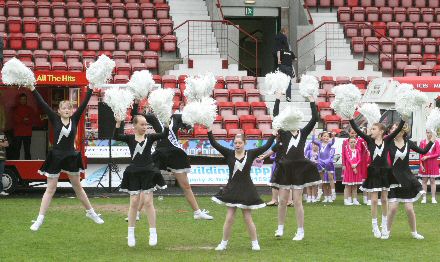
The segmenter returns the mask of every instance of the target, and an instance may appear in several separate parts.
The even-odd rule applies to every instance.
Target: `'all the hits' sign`
[[[68,85],[81,86],[88,85],[88,81],[87,81],[85,72],[80,72],[58,71],[36,71],[35,76],[37,81],[37,85],[55,85],[70,86]]]

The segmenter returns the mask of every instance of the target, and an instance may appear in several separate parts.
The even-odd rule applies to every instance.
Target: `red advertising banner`
[[[419,91],[428,92],[440,92],[440,76],[413,76],[411,77],[394,77],[392,78],[400,83],[402,83],[413,84],[415,88],[421,90]]]
[[[86,78],[86,72],[80,72],[58,71],[35,71],[35,77],[38,85],[46,85],[69,86],[84,86],[89,84]]]

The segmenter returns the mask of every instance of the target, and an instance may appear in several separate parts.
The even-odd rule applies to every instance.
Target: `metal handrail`
[[[217,4],[216,5],[219,10],[221,15],[221,19],[224,20],[224,15],[223,13],[221,0],[217,0]]]
[[[306,10],[309,17],[309,21],[308,19],[309,24],[313,25],[314,21],[313,23],[313,19],[310,12],[309,8],[305,2],[303,5],[303,6],[305,10]]]
[[[391,55],[384,53],[385,55],[390,57],[393,64],[391,68],[391,75],[394,76],[394,59],[395,45],[393,39],[388,37],[385,35],[376,30],[372,24],[367,22],[359,22],[351,21],[349,22],[325,22],[316,27],[312,30],[301,37],[297,40],[297,44],[313,33],[315,33],[317,30],[326,25],[332,24],[337,25],[363,25],[371,29],[374,33],[379,39],[383,38],[389,41],[386,41],[392,44],[392,50]],[[363,57],[364,62],[367,58],[366,57],[366,52],[364,47],[363,56]],[[316,46],[320,45],[322,42],[310,49],[311,50],[316,48]],[[379,47],[377,49],[379,52],[379,54],[382,53]],[[380,55],[378,55],[379,59],[379,67],[381,66],[380,63]],[[325,58],[327,59],[327,46],[326,49],[326,54]]]
[[[189,23],[192,22],[204,22],[213,24],[214,23],[220,23],[232,26],[251,39],[255,44],[256,49],[255,51],[255,55],[253,55],[247,50],[242,47],[238,44],[230,40],[228,40],[235,44],[241,49],[252,56],[255,60],[255,66],[256,68],[254,73],[256,77],[257,75],[258,77],[258,39],[245,30],[241,28],[229,20],[186,20],[172,29],[171,34],[172,34],[178,29],[182,27],[187,24],[189,29]],[[162,35],[161,38],[165,37],[167,35]],[[240,63],[239,64],[241,65],[247,68],[247,67]],[[188,42],[190,41],[188,36],[187,38]],[[189,36],[189,32],[188,30],[188,34]],[[189,46],[188,44],[188,48],[189,50]],[[229,55],[228,53],[228,57],[230,57]]]

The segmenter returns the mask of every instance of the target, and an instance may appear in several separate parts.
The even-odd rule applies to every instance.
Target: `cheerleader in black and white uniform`
[[[274,178],[272,184],[279,189],[278,224],[278,228],[275,233],[275,237],[281,237],[284,232],[284,224],[287,211],[287,203],[289,195],[289,191],[293,189],[293,199],[296,215],[298,230],[293,240],[299,241],[304,238],[304,212],[302,202],[302,198],[303,188],[320,184],[321,181],[316,164],[305,158],[304,153],[305,144],[308,136],[312,131],[318,119],[318,112],[313,97],[309,97],[312,117],[305,127],[299,130],[279,130],[280,139],[284,148],[283,150],[284,154],[279,162],[279,167],[275,172]],[[280,100],[276,98],[273,115],[277,116],[279,112]]]
[[[207,214],[210,212],[205,210],[200,210],[188,180],[187,173],[190,172],[190,166],[188,157],[184,150],[183,150],[178,138],[178,130],[182,128],[186,128],[182,120],[182,114],[174,114],[171,118],[168,137],[157,142],[156,149],[152,156],[153,161],[156,167],[160,169],[163,174],[173,173],[181,188],[183,189],[185,197],[190,204],[194,212],[194,219],[203,219],[210,220],[214,218]],[[156,116],[150,113],[144,115],[148,123],[152,126],[156,133],[161,133],[163,130],[163,126]],[[132,111],[134,115],[138,114],[138,103],[134,103]]]
[[[208,134],[210,144],[222,154],[229,168],[229,177],[227,185],[216,195],[211,199],[217,203],[226,205],[228,209],[223,230],[223,237],[221,243],[217,246],[216,250],[225,250],[230,236],[237,208],[242,209],[243,216],[252,242],[252,250],[261,250],[258,243],[256,229],[251,216],[251,210],[267,206],[260,197],[251,179],[250,174],[253,161],[260,155],[269,149],[274,142],[275,136],[270,137],[264,146],[255,149],[249,150],[244,149],[246,141],[243,134],[238,134],[234,140],[234,149],[230,149],[222,146],[216,141],[211,131]]]
[[[53,127],[54,133],[54,144],[39,172],[47,177],[47,187],[42,199],[39,214],[36,220],[30,228],[32,231],[37,231],[44,221],[44,217],[56,190],[59,176],[61,172],[68,174],[70,182],[75,192],[77,197],[82,203],[86,209],[86,216],[90,218],[96,223],[103,224],[104,222],[92,207],[86,194],[80,183],[80,173],[84,171],[81,153],[76,151],[74,146],[78,123],[92,95],[92,89],[88,89],[86,97],[77,110],[73,113],[73,108],[70,101],[62,101],[59,103],[58,114],[50,108],[35,88],[31,87],[30,89],[39,104],[47,115],[49,120]]]
[[[135,247],[135,235],[134,231],[136,222],[136,214],[138,209],[141,193],[144,193],[144,197],[150,229],[149,245],[154,247],[157,243],[156,220],[156,215],[153,203],[153,192],[158,188],[162,189],[166,188],[165,182],[159,170],[155,167],[151,158],[151,149],[154,142],[167,137],[169,131],[167,126],[164,127],[164,132],[156,134],[146,134],[147,128],[147,122],[144,116],[138,115],[133,116],[134,135],[124,135],[121,126],[121,120],[117,118],[114,140],[121,141],[127,143],[130,151],[131,159],[130,165],[125,169],[120,187],[120,191],[126,192],[130,194],[130,204],[128,216],[128,246]]]
[[[422,195],[426,194],[422,186],[416,177],[411,171],[409,164],[410,149],[420,154],[426,154],[430,149],[435,141],[435,137],[433,137],[423,149],[418,147],[416,143],[408,139],[407,135],[409,128],[407,124],[405,124],[401,132],[395,137],[394,141],[390,146],[390,158],[394,175],[396,176],[402,187],[391,188],[389,194],[389,203],[390,203],[387,222],[388,222],[388,232],[382,232],[382,239],[389,239],[391,228],[393,221],[398,209],[399,203],[404,203],[408,218],[408,220],[411,230],[412,237],[416,239],[423,239],[425,238],[416,231],[416,218],[413,205]],[[397,129],[397,124],[394,124],[391,129],[392,132]]]
[[[380,238],[382,234],[388,233],[387,224],[388,200],[388,192],[391,188],[400,186],[398,182],[394,176],[390,167],[387,159],[390,147],[393,140],[403,127],[405,121],[401,120],[397,128],[390,134],[384,137],[386,129],[382,123],[374,123],[370,130],[370,135],[363,133],[351,118],[350,123],[356,133],[366,141],[370,155],[371,161],[367,171],[367,177],[360,189],[363,191],[371,193],[371,203],[372,229],[373,233],[376,238]],[[378,192],[381,192],[382,214],[382,232],[379,230],[377,218]]]

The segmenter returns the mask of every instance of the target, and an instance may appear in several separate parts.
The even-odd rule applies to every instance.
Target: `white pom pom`
[[[304,116],[303,113],[296,108],[291,105],[289,105],[276,116],[273,121],[273,125],[274,129],[280,129],[288,131],[296,130],[300,129],[301,125],[301,121],[302,121]]]
[[[215,85],[216,84],[216,80],[213,74],[206,74],[204,75],[194,76],[190,76],[185,79],[186,87],[184,94],[189,102],[197,101],[201,101],[203,98],[211,96]]]
[[[24,63],[14,57],[5,63],[1,71],[2,75],[2,81],[7,85],[14,85],[28,87],[34,86],[36,84],[36,80],[34,74],[31,69],[27,67]]]
[[[358,111],[367,119],[368,125],[370,128],[373,124],[381,122],[380,121],[381,115],[379,107],[376,103],[364,103]]]
[[[128,83],[129,90],[134,94],[135,99],[142,99],[148,97],[148,95],[152,90],[154,88],[155,82],[151,73],[147,70],[143,70],[139,71],[135,71],[131,77],[129,82]]]
[[[290,76],[287,75],[279,71],[277,71],[266,74],[265,78],[265,82],[261,91],[262,91],[263,94],[270,95],[277,93],[285,93],[291,80]]]
[[[157,117],[162,123],[168,123],[172,115],[174,92],[172,89],[159,89],[152,91],[150,95],[149,96],[148,101],[154,113]]]
[[[302,75],[301,80],[299,84],[299,90],[300,94],[304,97],[310,97],[308,96],[316,97],[318,96],[319,82],[316,77],[307,75]]]
[[[105,103],[111,108],[114,113],[115,118],[120,119],[125,119],[127,113],[127,109],[132,106],[131,105],[133,101],[134,97],[132,93],[129,90],[121,88],[111,88],[105,90],[103,101]]]
[[[208,96],[207,98],[203,98],[199,103],[198,101],[189,103],[184,107],[182,114],[182,121],[186,124],[193,126],[196,124],[199,124],[208,127],[212,127],[214,121],[217,115],[217,110],[216,101]]]
[[[415,111],[420,110],[422,106],[428,103],[428,98],[425,93],[423,93],[418,90],[414,89],[413,84],[400,84],[396,90],[396,96],[395,104],[397,113],[398,112],[404,116],[409,117],[411,113]]]
[[[433,108],[427,118],[426,125],[426,129],[431,131],[436,134],[438,129],[439,127],[440,129],[440,112],[439,108]]]
[[[115,67],[115,62],[105,55],[103,54],[94,62],[90,64],[86,71],[86,77],[92,86],[96,86],[99,87],[99,85],[107,83],[111,78],[112,76],[112,72]]]
[[[351,84],[344,84],[333,87],[332,91],[335,95],[335,100],[331,103],[332,108],[336,111],[336,113],[345,118],[348,119],[352,117],[356,109],[356,108],[360,101],[362,96],[359,90],[355,85]]]

